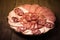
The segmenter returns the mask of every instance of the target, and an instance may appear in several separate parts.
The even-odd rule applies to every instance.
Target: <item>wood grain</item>
[[[7,22],[7,16],[10,11],[15,7],[15,0],[1,0],[0,5],[0,11],[1,9],[0,18],[1,18],[0,21],[1,21],[0,24],[1,25],[0,28],[0,40],[10,40],[11,39],[11,35],[12,33]]]

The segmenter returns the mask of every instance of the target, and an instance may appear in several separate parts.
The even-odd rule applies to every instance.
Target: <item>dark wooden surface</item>
[[[60,1],[58,0],[0,0],[0,40],[60,40]],[[7,21],[7,16],[10,11],[15,7],[22,4],[28,4],[26,3],[31,4],[35,4],[33,3],[45,6],[49,8],[53,11],[56,16],[57,20],[56,18],[55,27],[55,28],[47,33],[42,35],[36,36],[29,36],[31,37],[27,36],[24,36],[20,34],[16,33],[12,30],[10,28]]]

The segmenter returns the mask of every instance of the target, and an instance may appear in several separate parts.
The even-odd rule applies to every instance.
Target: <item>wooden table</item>
[[[0,40],[60,40],[60,24],[59,26],[60,22],[60,1],[58,0],[0,0]],[[45,34],[44,34],[40,36],[41,35],[37,36],[33,36],[29,38],[28,36],[24,37],[16,33],[12,30],[11,30],[7,21],[7,16],[8,14],[13,8],[19,6],[17,5],[26,4],[28,3],[29,4],[37,4],[48,7],[49,8],[53,11],[56,16],[57,20],[55,23],[56,24],[54,29],[53,29]]]

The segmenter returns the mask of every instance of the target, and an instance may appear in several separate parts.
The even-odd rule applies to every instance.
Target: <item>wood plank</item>
[[[39,5],[49,7],[48,0],[38,0]]]
[[[13,35],[12,33],[12,39],[10,40],[24,40],[26,39],[22,37],[17,33],[13,31],[12,30]]]
[[[33,4],[34,3],[35,4],[39,4],[39,1],[38,3],[39,0],[34,0]]]
[[[16,6],[18,6],[24,4],[30,4],[35,3],[33,1],[35,0],[16,0]]]
[[[48,0],[48,4],[49,4],[53,11],[60,13],[60,4],[59,6],[60,0],[49,0],[51,1]]]
[[[15,4],[15,0],[0,0],[1,1],[0,4],[0,11],[1,9],[0,18],[1,16],[0,22],[1,20],[0,25],[1,25],[0,28],[0,40],[10,40],[11,38],[11,33],[12,33],[7,22],[7,16],[9,12],[13,9]]]
[[[0,40],[10,40],[11,38],[11,30],[6,28],[5,28],[1,30],[0,31]]]

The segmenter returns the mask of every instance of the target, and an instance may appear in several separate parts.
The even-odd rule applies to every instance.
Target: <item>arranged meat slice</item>
[[[54,23],[56,19],[55,16],[52,11],[48,8],[41,6],[40,6],[36,4],[31,4],[33,5],[27,4],[23,4],[25,5],[22,5],[13,9],[9,14],[8,17],[8,22],[11,28],[15,30],[16,32],[20,32],[26,35],[36,35],[48,32],[50,30],[53,28],[54,28]]]
[[[37,23],[37,24],[44,25],[45,25],[46,21],[46,19],[42,16],[38,18]]]
[[[17,15],[22,16],[24,13],[21,9],[17,8],[15,8],[14,11]]]
[[[29,10],[29,12],[34,13],[39,6],[39,5],[34,4],[32,5],[31,6]]]
[[[19,22],[18,18],[16,17],[12,17],[12,20],[15,22]]]
[[[37,30],[32,30],[32,33],[35,35],[41,34],[40,30],[36,29]]]
[[[51,28],[53,28],[51,27],[55,25],[49,22],[48,21],[45,25],[46,27]]]

